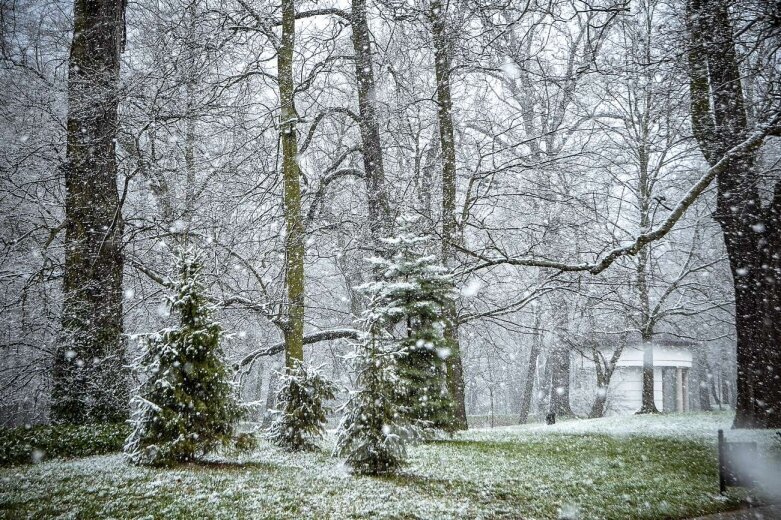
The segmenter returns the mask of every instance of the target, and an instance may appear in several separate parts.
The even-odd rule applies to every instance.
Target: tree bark
[[[711,411],[710,392],[711,383],[713,379],[708,362],[706,352],[703,345],[695,347],[694,352],[693,366],[691,372],[693,376],[694,382],[697,386],[698,398],[697,402],[701,411]]]
[[[721,227],[733,277],[735,298],[735,321],[737,340],[737,393],[734,428],[781,428],[781,347],[781,288],[778,283],[781,277],[781,183],[776,181],[772,197],[764,206],[755,169],[759,144],[732,160],[717,176],[717,206],[714,216]],[[729,148],[745,139],[749,131],[732,27],[727,6],[722,0],[690,0],[687,5],[687,21],[690,43],[688,48],[692,128],[702,153],[711,165],[716,164]]]
[[[304,266],[305,246],[301,204],[300,170],[298,163],[298,148],[296,128],[298,117],[294,101],[293,59],[295,40],[295,7],[294,0],[282,0],[282,31],[280,45],[278,51],[278,78],[281,109],[280,118],[280,138],[282,145],[282,165],[284,208],[286,227],[286,245],[285,283],[287,290],[287,318],[283,328],[285,344],[285,362],[287,367],[292,367],[296,361],[303,362],[304,326]]]
[[[613,371],[603,363],[603,359],[600,354],[598,347],[592,348],[592,356],[595,367],[597,383],[597,389],[595,399],[589,414],[589,418],[600,418],[604,416],[605,409],[610,379]]]
[[[123,223],[117,186],[118,176],[115,146],[117,127],[119,60],[124,34],[124,2],[120,0],[75,0],[74,5],[74,31],[69,60],[65,220],[66,229],[62,321],[62,333],[54,363],[51,420],[62,423],[77,423],[125,420],[128,410],[128,380],[124,360],[122,304],[123,255],[122,248]]]
[[[197,44],[196,40],[197,18],[197,4],[195,0],[186,7],[186,15],[189,31],[185,38],[186,52],[190,62],[185,67],[183,80],[185,87],[186,102],[184,155],[186,172],[185,203],[183,211],[183,218],[185,226],[182,243],[188,244],[190,235],[192,231],[193,219],[195,209],[196,179],[196,135],[197,123],[195,113],[195,96],[197,88],[197,82],[195,69],[197,61],[196,57]]]
[[[597,392],[588,417],[591,418],[600,418],[604,417],[607,397],[607,392],[609,385],[609,381],[606,381],[598,372],[597,381]]]
[[[573,416],[574,414],[570,406],[570,371],[571,359],[569,349],[561,347],[554,350],[551,355],[551,382],[549,411],[559,416]]]
[[[450,52],[446,27],[446,13],[440,0],[433,0],[430,7],[430,15],[435,62],[436,94],[438,109],[439,141],[442,157],[442,261],[444,266],[453,269],[455,261],[455,249],[452,245],[459,242],[456,218],[456,163],[454,134],[452,116],[452,100],[450,82]],[[457,310],[454,303],[445,309],[446,318],[445,337],[450,345],[451,353],[447,360],[447,376],[448,386],[455,409],[454,417],[457,429],[467,429],[467,424],[465,402],[463,368],[458,332]]]
[[[271,411],[276,408],[276,399],[279,376],[279,371],[282,368],[280,364],[279,369],[273,362],[269,364],[270,366],[269,377],[265,408],[262,418],[262,427],[267,428],[271,424],[273,415]]]
[[[640,250],[638,254],[636,272],[636,281],[640,310],[640,322],[643,353],[642,402],[638,414],[653,413],[660,413],[655,405],[654,392],[654,373],[653,344],[654,318],[651,314],[649,287],[650,244]],[[648,122],[645,117],[641,124],[641,140],[638,147],[639,178],[638,192],[640,215],[640,228],[644,233],[651,228],[651,180],[649,176],[649,167]],[[650,98],[645,96],[645,115],[650,110]],[[646,61],[651,61],[649,56]]]
[[[620,339],[620,343],[614,350],[609,360],[605,360],[598,345],[591,345],[592,357],[596,368],[597,386],[597,394],[591,410],[589,414],[589,418],[599,418],[604,416],[609,386],[620,358],[626,345],[626,338],[625,336]]]
[[[527,368],[526,377],[524,384],[524,388],[521,400],[521,404],[519,420],[519,424],[527,424],[532,400],[532,395],[534,384],[534,380],[537,367],[537,362],[540,350],[541,339],[539,329],[540,322],[539,313],[535,318],[535,325]]]
[[[598,385],[598,392],[593,403],[590,411],[588,417],[591,418],[600,418],[604,417],[607,395],[607,386],[602,385]]]
[[[376,254],[381,254],[381,244],[379,239],[388,236],[391,228],[389,203],[386,190],[382,149],[375,99],[375,85],[370,33],[366,13],[366,0],[353,0],[351,14],[352,38],[355,60],[358,102],[360,119],[359,124],[362,142],[362,151],[366,186],[369,223],[372,242]]]
[[[718,388],[716,383],[716,379],[712,374],[708,374],[711,376],[708,382],[708,386],[710,394],[718,406],[720,411],[722,409],[722,398],[718,392]]]
[[[654,371],[653,348],[652,338],[644,335],[642,339],[643,350],[642,387],[642,398],[641,407],[636,414],[660,413],[655,404],[654,393]]]

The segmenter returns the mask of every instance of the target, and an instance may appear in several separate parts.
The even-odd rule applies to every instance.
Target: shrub
[[[121,451],[125,439],[130,431],[129,425],[122,423],[104,423],[80,426],[66,425],[53,425],[0,429],[0,465],[4,466],[39,462],[45,459],[61,457],[81,457]]]

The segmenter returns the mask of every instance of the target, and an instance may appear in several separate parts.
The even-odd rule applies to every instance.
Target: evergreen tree
[[[383,327],[401,329],[395,342],[396,347],[399,381],[396,387],[396,399],[403,412],[421,425],[450,431],[454,430],[453,407],[446,385],[446,369],[443,361],[450,355],[450,347],[444,336],[446,307],[453,302],[454,292],[452,277],[433,254],[427,254],[426,249],[431,240],[429,236],[414,232],[415,219],[400,219],[400,231],[398,236],[382,240],[391,254],[386,258],[371,259],[379,276],[377,280],[361,286],[363,291],[375,297],[373,307],[374,320]]]
[[[280,376],[280,382],[277,398],[279,408],[278,415],[270,427],[269,437],[272,442],[291,451],[298,451],[316,448],[313,440],[322,437],[328,409],[324,404],[327,400],[334,399],[337,387],[322,375],[318,369],[295,361],[293,367],[286,369]]]
[[[399,380],[396,370],[395,350],[389,334],[378,322],[372,320],[371,308],[367,313],[368,332],[357,346],[357,361],[359,368],[357,382],[360,389],[352,395],[346,406],[346,412],[339,426],[335,454],[346,457],[346,462],[356,473],[373,475],[393,472],[402,466],[406,458],[405,442],[414,430],[405,419],[405,414],[400,413],[395,392]]]
[[[340,425],[335,453],[347,457],[346,463],[359,473],[376,474],[393,472],[403,464],[406,456],[405,441],[417,436],[422,428],[454,429],[451,401],[445,385],[445,368],[443,362],[449,352],[444,336],[443,309],[453,299],[453,288],[451,278],[433,255],[426,255],[424,249],[430,238],[413,232],[413,219],[401,220],[401,233],[396,237],[382,240],[391,253],[389,258],[373,258],[376,280],[358,288],[371,299],[363,320],[364,338],[357,346],[359,371],[358,382],[359,389],[346,405],[347,411]]]
[[[213,307],[208,303],[201,280],[201,265],[198,255],[191,250],[181,251],[177,258],[178,279],[175,283],[172,295],[167,298],[167,306],[179,319],[179,326],[162,330],[146,338],[146,349],[139,362],[141,375],[146,378],[133,402],[135,409],[132,419],[133,431],[129,437],[125,449],[131,462],[138,464],[162,465],[191,460],[232,441],[235,425],[242,413],[228,367],[223,357],[220,341],[224,334],[220,324],[212,319]]]

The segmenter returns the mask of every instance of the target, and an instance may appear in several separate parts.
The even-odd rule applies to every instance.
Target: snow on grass
[[[629,417],[563,422],[554,426],[532,425],[470,431],[445,440],[412,447],[409,464],[398,477],[358,477],[350,474],[339,459],[330,456],[334,436],[329,435],[320,452],[291,454],[263,442],[255,452],[237,457],[221,456],[205,463],[185,465],[169,469],[151,469],[128,466],[120,455],[53,461],[30,466],[0,469],[0,516],[11,518],[77,517],[98,518],[504,518],[545,519],[684,518],[735,508],[746,493],[736,488],[725,498],[718,495],[714,427],[729,426],[729,414],[690,414],[678,416]],[[748,436],[769,437],[768,432]]]
[[[774,443],[774,432],[769,430],[731,430],[733,415],[729,410],[720,412],[700,412],[680,414],[626,415],[594,419],[567,419],[552,425],[540,423],[492,428],[479,428],[462,434],[462,438],[475,440],[486,439],[494,439],[515,440],[541,434],[564,434],[573,435],[592,434],[609,435],[615,437],[640,435],[648,437],[692,440],[716,443],[718,429],[724,430],[727,440],[742,441],[754,441],[763,446]]]

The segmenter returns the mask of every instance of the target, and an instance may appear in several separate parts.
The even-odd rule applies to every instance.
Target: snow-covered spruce
[[[242,412],[220,344],[224,333],[219,323],[212,319],[213,308],[207,301],[201,279],[201,264],[197,253],[190,249],[178,252],[176,264],[178,276],[172,291],[166,302],[172,314],[179,318],[178,326],[162,330],[145,338],[146,347],[136,367],[143,382],[133,400],[134,410],[131,420],[133,430],[126,443],[125,450],[129,460],[135,464],[162,465],[191,460],[233,440],[235,426]]]
[[[406,457],[405,441],[414,431],[399,412],[395,392],[399,380],[396,370],[395,351],[387,348],[386,334],[381,327],[374,327],[356,346],[357,352],[356,359],[359,371],[357,381],[359,388],[345,405],[346,409],[338,430],[335,454],[346,458],[346,463],[355,473],[375,475],[394,472],[404,464]]]
[[[362,285],[359,289],[370,297],[373,303],[367,320],[394,331],[399,380],[395,395],[401,410],[408,414],[409,420],[419,422],[418,426],[453,431],[453,408],[446,384],[446,371],[444,361],[450,353],[450,348],[444,336],[446,306],[453,304],[455,293],[452,277],[446,268],[439,263],[437,257],[427,251],[431,249],[432,237],[415,232],[416,218],[403,217],[398,220],[400,230],[396,237],[383,239],[389,258],[371,258],[376,274],[375,281]]]
[[[276,417],[270,427],[268,436],[271,441],[279,446],[292,451],[310,450],[316,447],[315,440],[322,437],[328,409],[325,404],[328,400],[334,399],[337,389],[333,383],[323,376],[318,368],[305,365],[295,360],[292,367],[286,368],[280,375],[277,397],[277,406]]]

